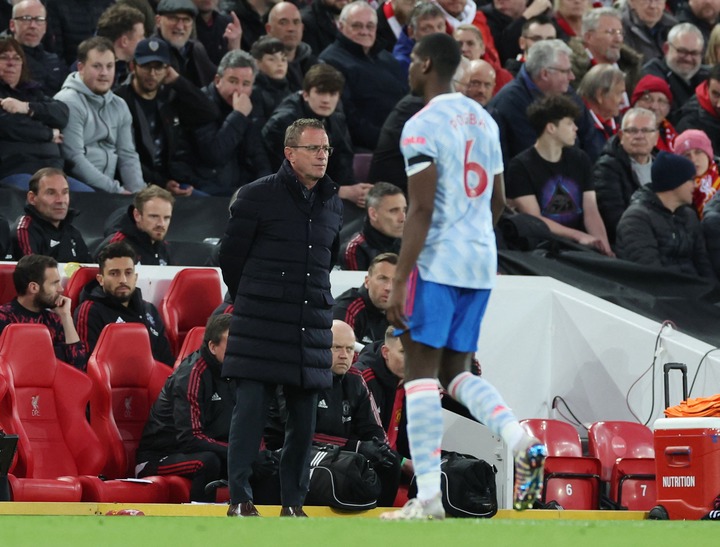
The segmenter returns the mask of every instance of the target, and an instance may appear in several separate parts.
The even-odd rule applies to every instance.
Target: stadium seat
[[[160,304],[159,311],[166,328],[173,355],[177,355],[189,330],[196,326],[204,326],[214,310],[222,301],[221,283],[219,274],[216,270],[208,268],[186,268],[176,274]]]
[[[372,158],[372,153],[355,153],[353,157],[353,172],[356,182],[367,182]]]
[[[571,424],[557,420],[529,419],[520,422],[527,433],[537,438],[547,446],[548,456],[546,462],[542,500],[545,504],[550,501],[556,501],[565,509],[599,509],[600,491],[600,463],[597,458],[583,457],[582,447],[579,435]]]
[[[174,368],[177,368],[183,359],[200,348],[202,344],[205,331],[205,326],[198,326],[192,328],[188,333],[177,356],[176,360],[174,364]]]
[[[98,478],[106,459],[105,446],[100,442],[87,422],[86,411],[93,385],[85,374],[55,358],[49,332],[44,325],[28,324],[13,324],[6,327],[0,337],[0,370],[7,383],[7,392],[1,402],[0,427],[19,436],[18,453],[10,483],[13,499],[17,501],[96,501],[86,499],[86,486],[98,492],[103,501],[127,501],[125,494],[131,491],[158,489],[157,485],[147,488],[118,481],[104,481]],[[146,501],[147,497],[133,497],[132,501]],[[167,486],[163,485],[162,494],[167,498]]]
[[[610,500],[620,507],[632,510],[648,511],[655,506],[656,496],[654,440],[653,432],[647,427],[639,423],[623,421],[601,421],[590,425],[588,438],[590,454],[599,459],[602,465],[601,480],[608,484]]]
[[[15,269],[15,264],[5,263],[0,263],[0,305],[10,302],[16,295],[13,279],[13,273]]]
[[[68,280],[67,284],[64,291],[65,296],[71,299],[71,310],[73,313],[79,304],[79,297],[82,290],[87,283],[94,279],[99,272],[99,267],[83,266],[76,270]]]
[[[141,323],[108,324],[103,330],[95,349],[88,362],[88,374],[93,386],[90,402],[90,420],[94,431],[107,449],[108,454],[103,473],[106,477],[118,479],[135,476],[135,455],[149,411],[171,371],[169,367],[153,359],[147,330]],[[169,501],[168,484],[164,477],[150,477],[146,480],[162,487],[155,492],[147,488],[148,496],[155,495],[155,501]],[[99,496],[100,492],[92,492],[91,496]],[[95,498],[86,501],[103,501]]]

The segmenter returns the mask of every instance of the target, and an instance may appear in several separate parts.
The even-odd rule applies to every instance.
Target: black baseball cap
[[[141,40],[137,45],[135,50],[134,57],[135,64],[143,65],[152,62],[160,62],[167,65],[171,63],[169,46],[164,40],[154,37]]]

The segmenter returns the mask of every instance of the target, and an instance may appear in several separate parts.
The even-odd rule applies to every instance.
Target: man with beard
[[[670,87],[673,99],[668,117],[672,123],[677,123],[679,109],[690,100],[695,93],[696,87],[706,79],[708,74],[708,69],[701,67],[704,41],[701,31],[691,23],[682,23],[673,27],[668,35],[668,41],[663,45],[664,59],[655,59],[645,64],[642,71],[643,75],[650,74],[661,78],[667,82]]]
[[[120,221],[118,230],[101,243],[98,249],[103,249],[106,245],[125,240],[135,252],[135,262],[144,265],[158,265],[163,266],[172,264],[169,246],[164,240],[170,225],[175,198],[166,190],[154,185],[150,185],[137,194]]]
[[[132,78],[117,90],[116,94],[125,100],[133,118],[133,129],[136,147],[140,160],[145,182],[163,187],[174,195],[185,196],[193,192],[192,184],[195,178],[190,162],[190,155],[187,131],[201,124],[213,121],[218,114],[218,110],[198,87],[182,76],[170,65],[170,51],[166,42],[155,37],[139,42],[131,66]]]
[[[87,346],[80,338],[72,320],[70,299],[62,295],[63,290],[56,260],[50,257],[36,254],[23,257],[17,263],[13,276],[17,297],[10,302],[0,307],[0,333],[8,324],[23,323],[44,324],[50,332],[56,357],[80,370],[85,370],[89,352]]]
[[[165,327],[155,306],[151,303],[143,300],[140,289],[136,288],[137,276],[135,269],[135,252],[126,242],[116,242],[104,247],[98,255],[99,272],[95,279],[85,286],[80,297],[82,303],[75,311],[75,322],[80,339],[87,345],[88,352],[92,352],[104,327],[111,323],[140,323],[145,325],[148,331],[153,358],[171,367],[174,360],[165,331]]]

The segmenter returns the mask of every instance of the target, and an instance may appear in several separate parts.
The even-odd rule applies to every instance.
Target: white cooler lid
[[[653,430],[657,430],[704,429],[720,429],[720,418],[714,417],[677,417],[673,418],[661,418],[656,420],[653,425]]]

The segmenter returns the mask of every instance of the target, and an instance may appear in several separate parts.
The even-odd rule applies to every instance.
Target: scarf
[[[695,177],[695,188],[693,194],[693,204],[699,216],[702,220],[704,206],[717,192],[720,187],[720,176],[717,165],[714,160],[711,160],[709,168],[703,175]]]

